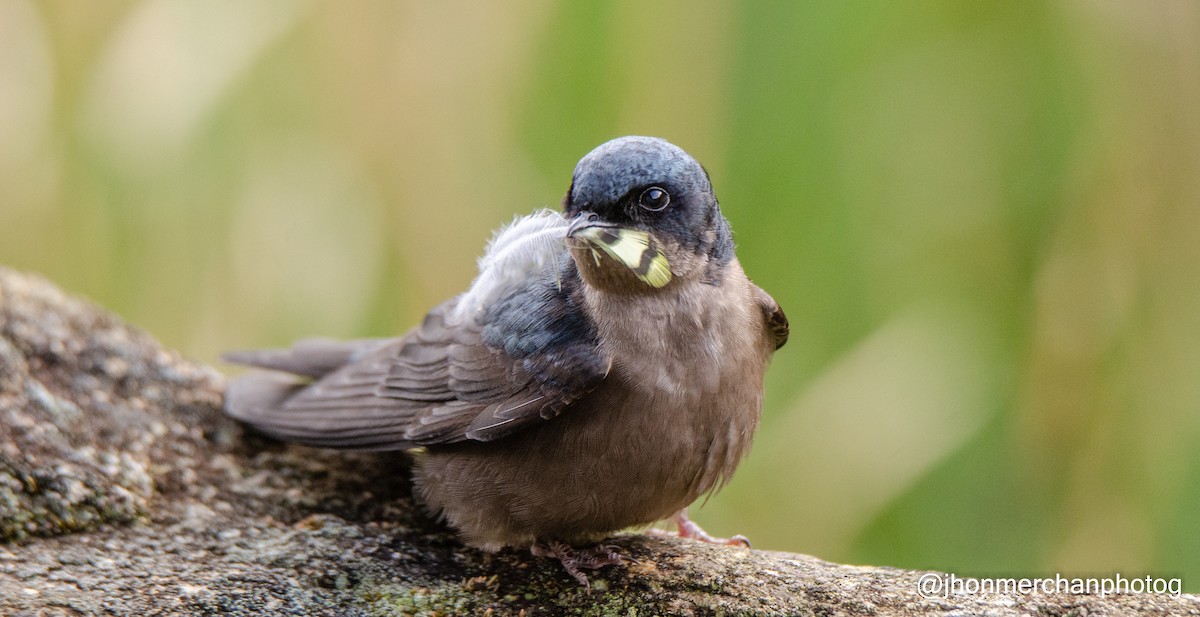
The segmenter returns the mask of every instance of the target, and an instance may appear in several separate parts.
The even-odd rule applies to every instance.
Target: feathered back
[[[558,267],[560,258],[565,255],[565,237],[569,222],[556,211],[544,209],[525,216],[518,217],[510,224],[498,230],[478,261],[479,273],[468,290],[461,296],[449,319],[453,323],[463,323],[475,320],[504,294],[520,286],[523,281],[544,274],[546,270]]]
[[[480,272],[468,292],[431,310],[422,324],[403,338],[354,342],[304,341],[290,349],[243,352],[226,355],[228,360],[312,378],[310,383],[263,373],[247,375],[231,383],[226,400],[227,413],[277,438],[322,446],[368,449],[399,449],[469,440],[490,441],[554,416],[599,385],[611,368],[612,358],[598,348],[595,329],[569,294],[579,280],[573,269],[558,270],[568,258],[564,242],[568,222],[555,212],[544,210],[515,220],[496,234],[479,261]]]

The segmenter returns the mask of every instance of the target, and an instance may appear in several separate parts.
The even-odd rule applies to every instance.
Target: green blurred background
[[[1149,574],[1184,577],[1184,589],[1200,591],[1200,41],[1200,5],[1195,2],[817,3],[364,3],[285,1],[43,2],[0,0],[0,263],[40,273],[111,308],[192,357],[213,362],[224,348],[283,344],[307,335],[354,337],[401,333],[435,303],[467,286],[489,231],[520,213],[559,203],[577,159],[603,140],[625,134],[660,135],[686,148],[709,168],[748,273],[779,300],[792,320],[792,335],[770,372],[764,421],[753,452],[729,487],[694,513],[713,533],[749,535],[757,547],[804,552],[836,561],[945,569],[966,574]]]

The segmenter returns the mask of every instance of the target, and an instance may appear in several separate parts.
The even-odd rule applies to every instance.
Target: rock
[[[215,371],[182,361],[177,355],[163,350],[149,337],[87,303],[67,297],[41,279],[0,270],[0,431],[0,540],[18,540],[30,535],[49,536],[92,529],[105,522],[129,522],[148,515],[150,501],[159,493],[172,493],[184,486],[213,450],[203,431],[229,426],[218,414],[222,379]]]
[[[281,445],[244,432],[219,411],[225,381],[215,370],[188,361],[90,303],[67,296],[42,279],[0,268],[0,614],[458,615],[463,614],[517,615],[1074,614],[1200,614],[1200,598],[1188,595],[1096,595],[991,593],[925,598],[917,591],[918,578],[940,574],[832,564],[801,555],[710,546],[660,535],[624,534],[613,540],[638,562],[593,573],[590,594],[553,563],[517,550],[488,554],[461,546],[449,531],[423,514],[410,495],[408,459],[397,453],[344,453]]]

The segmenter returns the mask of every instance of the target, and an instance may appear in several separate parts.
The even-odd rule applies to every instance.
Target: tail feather
[[[354,361],[391,340],[389,339],[367,339],[346,341],[318,338],[300,340],[288,349],[245,350],[229,352],[222,355],[222,359],[231,363],[284,372],[316,379]]]
[[[233,380],[228,386],[225,397],[225,409],[230,416],[245,422],[256,425],[271,417],[271,412],[277,409],[289,398],[309,384],[285,376],[269,373],[256,373]]]

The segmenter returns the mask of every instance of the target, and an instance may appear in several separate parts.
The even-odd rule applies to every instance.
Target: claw
[[[738,534],[727,539],[715,537],[710,535],[688,517],[686,507],[674,515],[673,519],[678,527],[678,537],[694,539],[702,542],[723,544],[729,546],[739,546],[747,548],[751,547],[750,541],[745,536]]]
[[[613,545],[596,545],[591,547],[576,549],[563,542],[550,542],[545,544],[535,543],[529,548],[533,555],[539,557],[549,557],[558,559],[565,570],[590,592],[590,582],[582,570],[591,570],[610,565],[619,565],[629,561],[637,562],[637,560],[620,554],[620,547]]]

